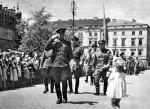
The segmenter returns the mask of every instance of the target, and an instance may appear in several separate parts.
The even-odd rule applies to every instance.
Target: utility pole
[[[103,38],[102,39],[106,41],[106,46],[108,44],[108,40],[107,31],[106,21],[105,14],[105,8],[103,4],[103,18],[104,16],[103,21]]]
[[[73,18],[72,29],[73,35],[74,37],[75,29],[75,21],[74,23],[76,12],[76,4],[74,0],[71,2],[71,6]]]

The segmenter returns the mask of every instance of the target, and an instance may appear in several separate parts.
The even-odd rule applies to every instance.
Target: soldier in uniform
[[[49,91],[48,84],[49,81],[48,81],[50,78],[51,88],[51,93],[55,92],[54,91],[54,81],[52,77],[50,77],[50,73],[52,60],[51,58],[52,56],[52,50],[48,50],[50,51],[44,51],[41,58],[40,67],[41,72],[43,76],[43,80],[45,88],[44,92],[42,93],[47,93]]]
[[[106,49],[105,46],[106,42],[105,40],[101,40],[97,43],[99,44],[99,49],[97,49],[97,53],[96,51],[94,60],[93,65],[94,69],[95,67],[95,72],[93,74],[95,81],[96,92],[95,95],[99,95],[100,94],[99,89],[100,89],[99,85],[99,81],[101,77],[102,78],[104,83],[103,94],[106,95],[107,88],[108,82],[107,83],[108,77],[107,78],[106,73],[109,69],[110,65],[110,59],[112,58],[110,50]]]
[[[80,60],[83,53],[83,49],[79,46],[79,38],[75,36],[74,35],[73,48],[73,60],[72,58],[70,65],[71,63],[70,67],[71,65],[71,71],[73,75],[74,73],[75,81],[75,94],[78,94],[79,82],[79,80],[82,74],[82,68],[81,70]],[[71,82],[70,80],[69,83]]]
[[[59,104],[63,102],[64,103],[68,102],[67,101],[67,82],[68,78],[72,75],[71,74],[69,63],[73,56],[72,52],[71,43],[67,38],[67,36],[65,34],[66,28],[61,28],[56,31],[57,34],[52,36],[48,41],[45,47],[45,49],[46,51],[51,50],[53,50],[52,61],[52,66],[51,73],[54,78],[55,84],[55,88],[57,96],[58,99],[56,103]],[[60,82],[62,82],[62,90],[61,92],[60,86]],[[63,96],[63,101],[62,98],[62,94]]]

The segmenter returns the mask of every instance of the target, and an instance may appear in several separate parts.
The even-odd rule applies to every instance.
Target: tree
[[[23,31],[21,43],[22,43],[19,48],[19,50],[23,51],[27,51],[31,52],[32,50],[37,48],[37,50],[41,52],[42,50],[43,52],[44,46],[48,38],[51,37],[52,34],[56,27],[52,22],[49,22],[49,20],[50,20],[52,16],[51,14],[46,12],[44,6],[42,9],[38,11],[32,12],[32,17],[23,23],[25,24],[22,25],[23,29],[24,30],[20,30]],[[30,25],[29,26],[29,22],[32,20],[33,22],[35,22]]]

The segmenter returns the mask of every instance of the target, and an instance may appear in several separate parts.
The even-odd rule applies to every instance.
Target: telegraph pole
[[[74,23],[76,12],[76,4],[74,0],[71,2],[71,6],[73,18],[72,28],[73,34],[74,37],[75,29],[75,21]]]
[[[105,12],[105,8],[103,4],[103,18],[104,16],[103,21],[103,40],[107,41],[106,42],[106,44],[108,44],[107,39],[107,35],[106,30],[107,32],[106,28],[107,30],[106,23]]]

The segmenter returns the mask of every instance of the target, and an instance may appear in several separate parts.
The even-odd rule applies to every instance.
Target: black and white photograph
[[[0,109],[149,109],[150,107],[150,50],[150,0],[0,0]]]

